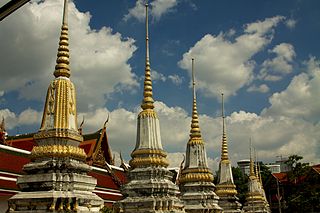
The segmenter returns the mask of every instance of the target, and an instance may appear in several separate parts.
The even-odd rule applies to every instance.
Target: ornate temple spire
[[[222,92],[221,96],[222,102],[222,124],[223,128],[222,139],[221,156],[221,160],[229,160],[228,153],[227,137],[226,134],[225,120],[224,109],[224,95]]]
[[[115,204],[119,211],[128,213],[141,212],[151,212],[155,213],[166,212],[185,213],[183,203],[178,197],[179,191],[177,186],[172,182],[173,178],[173,175],[167,168],[169,164],[167,158],[167,154],[162,146],[159,120],[154,109],[154,102],[152,90],[152,85],[149,52],[148,16],[148,4],[145,5],[146,18],[146,22],[145,26],[146,30],[146,43],[145,74],[143,95],[143,99],[141,105],[142,111],[138,114],[137,123],[137,129],[136,144],[134,149],[131,153],[132,158],[129,162],[130,168],[128,168],[128,182],[121,187],[121,191],[124,196],[123,200],[119,201]],[[123,168],[128,167],[122,163]],[[139,204],[139,208],[137,210],[137,203]]]
[[[131,154],[132,158],[133,158],[130,162],[131,168],[143,166],[142,167],[153,165],[162,166],[166,167],[169,165],[166,158],[167,154],[164,152],[161,141],[159,120],[158,122],[156,112],[152,109],[154,109],[154,102],[152,90],[151,70],[150,66],[149,51],[148,14],[148,4],[145,4],[146,19],[146,23],[145,27],[146,31],[146,55],[145,74],[143,96],[141,107],[143,110],[139,113],[138,118],[138,133],[136,146],[135,150]]]
[[[254,148],[255,162],[255,173],[258,180],[260,181],[259,178],[258,164],[257,155],[256,149]]]
[[[252,142],[250,137],[250,172],[249,176],[251,177],[255,177],[256,175],[255,176],[254,165],[252,153]]]
[[[187,144],[186,151],[186,158],[184,167],[181,172],[179,178],[179,185],[181,192],[181,199],[185,202],[185,206],[186,212],[209,212],[217,210],[218,213],[221,209],[218,204],[218,197],[214,191],[215,186],[213,183],[213,176],[211,171],[208,167],[205,145],[205,143],[202,138],[200,129],[199,124],[199,119],[197,109],[196,95],[195,84],[194,63],[194,59],[192,57],[192,86],[193,98],[192,111],[191,128]],[[193,210],[197,209],[197,211]]]
[[[70,78],[67,17],[68,13],[68,0],[64,0],[63,17],[61,32],[55,69],[54,74],[55,78],[49,84],[44,108],[41,126],[38,132],[33,136],[36,144],[33,148],[30,155],[31,161],[23,166],[24,174],[17,179],[17,184],[21,191],[9,199],[9,205],[13,212],[25,212],[30,208],[35,212],[41,213],[52,212],[87,212],[98,213],[104,201],[97,195],[93,193],[97,182],[96,179],[87,174],[91,169],[86,162],[87,156],[84,150],[79,147],[79,143],[83,141],[83,136],[79,133],[77,119],[77,111],[75,87]],[[30,207],[30,201],[37,204]]]
[[[64,6],[62,23],[61,32],[58,50],[54,75],[57,78],[61,76],[68,77],[70,77],[71,71],[70,73],[69,60],[69,47],[68,49],[69,44],[68,33],[68,0],[64,0]]]
[[[250,171],[248,183],[248,192],[246,196],[246,203],[244,204],[243,211],[246,212],[254,212],[269,213],[271,212],[267,201],[265,195],[264,191],[257,175],[255,171],[255,167],[253,159],[252,146],[251,137],[250,140]]]
[[[232,172],[231,163],[228,156],[228,147],[227,142],[226,129],[224,109],[224,95],[222,92],[221,97],[221,104],[222,126],[222,131],[221,154],[221,159],[219,164],[218,183],[216,187],[216,193],[219,197],[219,205],[223,208],[225,212],[232,213],[241,212],[241,205],[237,196],[237,192],[236,187],[233,180],[233,176]]]
[[[74,85],[69,78],[71,73],[69,65],[68,30],[68,0],[64,0],[63,14],[61,31],[55,69],[54,73],[55,79],[51,81],[48,89],[44,111],[41,126],[39,132],[33,137],[36,139],[57,137],[64,138],[74,139],[80,142],[83,138],[78,131],[76,102],[76,94]]]
[[[194,67],[194,58],[192,58],[192,77],[193,95],[193,99],[192,116],[191,125],[190,136],[190,140],[196,138],[201,139],[201,133],[199,125],[198,113],[197,110],[196,95],[195,84]]]
[[[143,100],[141,106],[141,107],[143,110],[152,109],[154,108],[154,102],[152,90],[151,70],[150,67],[149,48],[149,42],[148,23],[148,4],[145,4],[146,12],[146,36],[146,48],[145,75],[144,85]]]

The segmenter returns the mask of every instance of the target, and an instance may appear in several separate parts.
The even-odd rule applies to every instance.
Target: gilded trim
[[[140,157],[136,157],[131,160],[130,159],[129,165],[134,168],[138,167],[149,166],[160,166],[167,167],[169,164],[166,158],[160,157],[154,157],[148,156],[150,157],[144,157],[146,158]]]
[[[180,179],[179,180],[180,184],[191,182],[212,182],[213,180],[214,179],[212,174],[208,173],[189,173],[187,174],[182,174]]]
[[[140,149],[136,150],[131,153],[131,157],[133,158],[138,156],[141,155],[158,155],[162,157],[167,157],[167,156],[166,152],[162,150],[148,149]]]
[[[33,147],[31,154],[31,158],[34,159],[44,157],[56,157],[60,158],[65,157],[69,157],[81,160],[85,161],[84,160],[86,159],[86,155],[83,149],[82,149],[78,147],[67,145],[69,146],[63,145],[46,145],[42,146],[37,146]]]

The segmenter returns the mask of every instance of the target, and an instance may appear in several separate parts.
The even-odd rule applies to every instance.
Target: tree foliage
[[[242,174],[242,172],[240,168],[236,167],[232,167],[232,171],[233,175],[234,183],[235,184],[237,188],[236,187],[238,194],[239,202],[243,204],[244,204],[246,199],[246,195],[248,191],[248,177],[244,174]]]
[[[295,213],[296,212],[320,212],[320,175],[311,168],[308,163],[302,163],[303,157],[298,155],[291,155],[285,163],[293,169],[287,173],[288,177],[288,185],[286,192],[286,201],[287,205],[286,207],[286,211]]]

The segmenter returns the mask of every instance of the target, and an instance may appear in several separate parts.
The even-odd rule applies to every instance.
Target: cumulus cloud
[[[9,130],[11,130],[19,126],[28,125],[39,124],[42,118],[42,113],[30,108],[27,108],[19,114],[17,114],[13,112],[8,109],[1,109],[0,112],[0,116],[1,120],[3,117],[5,120],[6,129]]]
[[[320,137],[319,124],[314,124],[305,120],[301,120],[294,117],[268,115],[264,113],[260,115],[244,111],[232,112],[226,119],[227,135],[229,150],[229,155],[234,165],[241,159],[247,159],[249,155],[249,138],[251,137],[259,154],[259,158],[266,162],[273,162],[277,155],[284,155],[298,154],[304,156],[305,160],[315,162],[319,162],[319,144],[317,140]],[[86,120],[84,127],[85,131],[90,132],[95,131],[101,127],[110,112],[110,119],[107,128],[110,144],[113,150],[117,152],[121,151],[126,160],[130,160],[130,154],[135,147],[136,139],[136,125],[139,108],[133,111],[129,111],[125,109],[119,109],[112,111],[111,112],[104,108],[85,114]],[[160,122],[161,135],[163,147],[168,153],[168,157],[170,161],[170,167],[179,167],[186,150],[186,146],[189,136],[191,118],[185,110],[179,107],[170,107],[162,102],[156,102],[155,106]],[[200,125],[202,136],[205,142],[208,159],[208,163],[211,169],[215,170],[219,169],[217,165],[220,158],[222,127],[222,118],[199,114]]]
[[[177,86],[182,84],[183,80],[183,77],[182,77],[178,75],[174,74],[175,75],[169,75],[168,78],[173,84],[177,85]]]
[[[247,90],[249,92],[254,92],[267,93],[270,89],[266,84],[262,84],[258,86],[254,85],[250,86]]]
[[[305,63],[306,67],[305,66],[306,71],[294,77],[286,89],[280,92],[274,93],[269,99],[271,106],[263,110],[262,114],[266,115],[277,116],[284,116],[299,119],[303,119],[312,122],[319,122],[320,110],[320,102],[318,98],[316,98],[320,89],[320,62],[316,58],[312,57]]]
[[[293,65],[292,64],[296,54],[292,45],[287,43],[281,43],[273,48],[272,50],[269,50],[269,53],[272,53],[276,55],[273,59],[268,59],[263,62],[258,78],[261,79],[269,81],[275,81],[280,80],[282,79],[284,75],[291,73],[293,69]]]
[[[277,155],[287,155],[296,154],[304,156],[305,160],[316,163],[320,162],[319,155],[319,146],[318,139],[320,136],[320,124],[315,124],[311,122],[291,116],[281,116],[269,115],[266,113],[259,114],[242,111],[231,113],[226,119],[227,138],[228,142],[229,156],[235,166],[238,160],[248,158],[249,154],[249,138],[252,138],[255,147],[259,154],[259,158],[266,162],[273,162]],[[112,150],[116,153],[122,152],[125,160],[130,160],[130,154],[133,150],[136,142],[137,118],[140,109],[137,107],[133,112],[122,108],[111,111],[105,108],[100,108],[90,112],[79,114],[79,118],[85,117],[84,131],[87,133],[94,132],[101,128],[109,115],[110,117],[107,126],[108,139]],[[182,157],[185,152],[190,130],[191,118],[185,110],[179,107],[170,107],[162,102],[156,102],[155,106],[160,122],[161,136],[164,149],[168,152],[168,156],[170,163],[170,167],[179,167]],[[220,118],[200,114],[199,118],[202,136],[205,142],[209,167],[213,170],[217,170],[220,157],[222,128],[222,122]],[[7,127],[11,129],[18,125],[27,125],[36,123],[40,123],[42,113],[36,111],[32,109],[27,109],[18,115],[7,109],[0,110],[0,116],[5,116]],[[285,106],[289,111],[296,106]]]
[[[31,99],[39,99],[44,97],[49,80],[53,78],[52,74],[54,69],[61,23],[62,13],[62,2],[58,0],[47,1],[47,0],[38,2],[34,1],[26,5],[10,16],[1,22],[0,29],[0,49],[7,50],[0,53],[0,62],[2,65],[2,76],[0,80],[0,90],[5,92],[12,91],[18,91],[20,98]],[[120,33],[112,32],[112,28],[104,27],[98,30],[91,29],[89,25],[91,14],[79,12],[72,1],[69,5],[69,34],[70,40],[72,80],[76,82],[80,109],[85,109],[89,106],[85,103],[92,103],[97,107],[102,106],[105,102],[105,95],[113,92],[117,89],[123,90],[135,88],[137,84],[136,78],[127,62],[131,57],[136,48],[134,44],[134,40],[130,38],[123,38]],[[19,57],[19,64],[15,61]]]
[[[156,20],[158,20],[165,14],[171,11],[178,4],[178,0],[155,0],[150,3],[151,7],[149,10],[149,14]],[[143,0],[137,0],[135,6],[132,8],[130,8],[128,14],[125,15],[123,19],[126,21],[130,19],[131,18],[135,18],[142,23],[145,19],[145,1]]]
[[[152,70],[151,73],[152,79],[154,82],[159,81],[165,82],[167,80],[166,76],[161,73],[158,72],[154,70]]]
[[[262,50],[272,41],[274,30],[278,23],[285,19],[281,16],[277,16],[272,18],[268,18],[262,21],[258,21],[244,26],[244,32],[232,41],[228,39],[228,33],[221,33],[216,36],[208,34],[198,41],[194,46],[190,48],[188,52],[184,53],[182,60],[178,63],[180,67],[191,73],[191,58],[195,58],[195,65],[198,88],[207,95],[219,98],[222,90],[227,97],[233,95],[235,95],[238,90],[252,81],[253,77],[253,71],[255,67],[255,63],[252,59],[253,56]]]
[[[154,70],[152,70],[151,73],[152,79],[154,83],[155,81],[155,83],[159,81],[163,82],[167,82],[168,80],[175,85],[181,85],[183,81],[183,77],[180,76],[176,74],[166,76],[163,74]],[[141,79],[144,79],[144,76],[141,76]]]

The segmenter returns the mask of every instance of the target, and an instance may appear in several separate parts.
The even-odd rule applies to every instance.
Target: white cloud
[[[0,90],[0,96],[1,98],[4,94],[4,91]]]
[[[280,21],[285,19],[281,16],[277,16],[272,18],[268,18],[263,21],[257,21],[257,22],[245,25],[244,32],[233,41],[228,40],[228,34],[221,33],[216,36],[208,34],[206,35],[185,53],[182,60],[178,63],[180,67],[187,70],[191,73],[191,58],[195,58],[195,64],[196,76],[199,89],[207,95],[220,99],[221,90],[227,97],[233,95],[241,88],[251,82],[253,78],[253,70],[255,66],[255,62],[251,58],[260,51],[264,49],[264,47],[270,43],[273,37],[274,29]]]
[[[234,112],[226,118],[227,138],[228,140],[229,156],[235,166],[237,160],[248,158],[249,152],[249,138],[251,137],[259,154],[259,158],[266,162],[273,162],[277,155],[287,156],[293,154],[303,155],[306,161],[310,161],[314,163],[320,163],[318,138],[320,137],[320,123],[316,124],[293,116],[279,115],[270,115],[266,113],[258,114],[242,111]],[[117,153],[121,152],[126,160],[130,159],[130,154],[134,149],[136,141],[136,125],[139,108],[133,111],[129,111],[122,108],[110,111],[105,108],[99,108],[94,111],[79,114],[79,118],[85,117],[84,131],[88,133],[96,131],[102,127],[109,114],[110,116],[107,128],[108,140],[113,151]],[[186,146],[189,136],[191,118],[185,110],[179,107],[169,107],[164,103],[156,101],[155,106],[160,121],[161,137],[164,148],[168,153],[168,157],[170,161],[170,167],[178,167],[182,159],[182,153],[185,153]],[[209,167],[213,170],[218,170],[217,164],[220,157],[222,125],[220,120],[222,119],[200,114],[200,125],[202,136],[205,142],[207,153]],[[12,129],[19,125],[27,125],[40,123],[42,113],[36,111],[28,108],[18,115],[7,109],[0,110],[0,117],[5,116],[7,128]],[[284,105],[290,110],[296,106]]]
[[[288,19],[285,23],[288,28],[291,29],[295,28],[297,21],[293,19]]]
[[[155,0],[150,3],[151,7],[149,10],[149,12],[151,15],[155,20],[159,20],[163,15],[171,11],[177,5],[178,1],[176,0]],[[135,18],[142,23],[145,19],[145,1],[143,0],[137,0],[135,6],[132,8],[130,8],[128,14],[125,15],[123,19],[126,21],[130,19],[131,18]]]
[[[158,72],[154,70],[152,70],[151,73],[152,79],[154,82],[159,81],[165,82],[167,80],[166,76],[165,76],[161,73]]]
[[[307,63],[306,61],[306,65],[307,73],[304,72],[294,77],[288,86],[284,91],[278,92],[273,94],[269,99],[271,106],[262,112],[264,115],[279,116],[284,116],[299,119],[304,119],[311,122],[319,122],[320,112],[320,101],[317,97],[320,90],[320,62],[313,57],[311,57]]]
[[[155,0],[152,2],[151,3],[152,8],[151,12],[152,16],[156,18],[154,19],[160,19],[162,15],[168,12],[170,12],[170,10],[178,4],[177,0]]]
[[[137,0],[135,6],[135,7],[129,9],[129,10],[128,14],[125,15],[123,19],[126,21],[130,19],[131,18],[135,18],[142,22],[144,21],[145,17],[145,7],[144,3],[146,3],[142,0]]]
[[[270,89],[266,84],[262,84],[258,86],[254,85],[250,86],[247,90],[249,92],[254,92],[267,93]]]
[[[166,82],[168,80],[173,83],[173,84],[179,86],[177,85],[181,85],[183,81],[183,77],[180,76],[175,74],[174,75],[170,75],[166,76],[163,74],[154,70],[152,70],[151,73],[151,77],[154,83],[159,82],[157,81]],[[141,79],[144,79],[144,76],[141,76]]]
[[[173,84],[177,85],[181,85],[183,81],[183,77],[182,77],[178,75],[174,74],[175,75],[170,75],[169,74],[168,79],[172,81]]]
[[[0,90],[5,91],[18,91],[20,98],[31,99],[42,99],[45,95],[46,88],[53,77],[54,68],[58,44],[62,14],[62,2],[58,0],[47,0],[39,2],[32,2],[24,6],[1,22],[0,29],[0,49],[7,50],[0,53],[0,62],[2,65],[0,84]],[[136,48],[134,45],[134,40],[130,38],[123,38],[121,34],[112,32],[111,28],[104,27],[99,30],[94,30],[90,28],[89,24],[91,16],[89,13],[83,13],[78,11],[73,3],[69,3],[69,31],[71,58],[70,56],[72,75],[71,77],[77,86],[77,91],[80,109],[84,110],[88,107],[87,103],[93,103],[97,107],[102,106],[105,102],[105,95],[113,92],[117,89],[123,90],[128,89],[133,89],[137,86],[137,82],[129,64],[127,62],[131,57]],[[15,63],[18,57],[20,63]]]
[[[292,72],[293,68],[293,59],[295,58],[296,54],[292,45],[287,43],[282,43],[273,48],[273,49],[268,52],[273,53],[276,55],[273,59],[268,59],[263,62],[258,78],[261,79],[269,81],[274,81],[281,80],[283,77],[285,75]]]
[[[8,109],[1,109],[0,112],[0,117],[2,120],[2,116],[5,120],[5,122],[6,128],[7,130],[11,130],[15,128],[16,127],[26,125],[40,124],[40,122],[42,118],[42,113],[30,108],[29,108],[27,109],[26,109],[19,114],[18,115]]]

